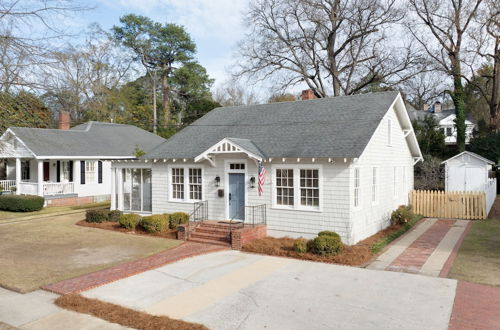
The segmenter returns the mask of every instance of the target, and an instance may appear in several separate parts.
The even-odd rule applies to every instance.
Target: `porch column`
[[[113,166],[111,169],[111,210],[115,210],[117,209],[116,200],[116,170]]]
[[[76,194],[79,194],[79,190],[81,181],[80,176],[80,160],[75,160],[77,159],[73,160],[73,183],[74,191],[72,191]]]
[[[39,196],[43,196],[43,174],[43,160],[37,160],[37,195]]]
[[[121,168],[117,168],[116,171],[116,175],[117,181],[116,179],[117,184],[116,191],[118,195],[117,202],[118,203],[117,208],[118,210],[122,210],[122,212],[124,208],[123,203],[123,172]]]
[[[20,191],[21,173],[21,159],[18,157],[16,157],[15,162],[15,171],[16,189],[16,194],[20,194],[21,193]]]

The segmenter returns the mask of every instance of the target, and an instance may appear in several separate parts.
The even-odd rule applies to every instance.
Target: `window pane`
[[[277,205],[286,205],[291,206],[294,204],[293,199],[294,194],[293,185],[293,170],[289,169],[276,169],[276,201]]]
[[[198,168],[190,168],[189,171],[189,192],[190,196],[189,196],[191,200],[201,200],[202,198],[202,170]]]
[[[143,198],[143,211],[149,212],[152,211],[152,193],[151,174],[151,170],[149,169],[143,169],[142,172],[143,177],[142,175],[143,180],[142,184]]]
[[[308,206],[319,207],[319,170],[315,169],[300,169],[300,185],[301,201],[301,205]]]
[[[132,204],[131,209],[134,211],[141,211],[141,169],[133,169],[132,172]]]
[[[124,169],[122,170],[123,178],[123,198],[124,208],[125,212],[130,210],[131,186],[131,173],[130,169]]]
[[[175,199],[184,199],[184,169],[182,168],[172,168],[172,198]]]

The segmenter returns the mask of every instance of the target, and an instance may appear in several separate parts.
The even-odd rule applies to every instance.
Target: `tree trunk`
[[[162,86],[163,98],[164,124],[164,128],[167,128],[169,124],[170,120],[170,86],[168,82],[168,72],[166,69],[162,74]]]
[[[465,151],[465,135],[466,131],[465,118],[465,102],[464,91],[461,78],[461,67],[460,60],[457,54],[450,54],[453,81],[454,85],[454,89],[452,93],[452,99],[455,107],[455,111],[456,115],[455,124],[457,132],[457,145],[459,152]]]
[[[490,126],[493,131],[498,131],[500,124],[500,110],[498,101],[500,85],[500,37],[496,37],[495,44],[494,60],[493,67],[492,90],[491,98],[489,103],[490,113]]]
[[[334,52],[335,40],[335,33],[330,33],[328,37],[327,45],[327,49],[329,64],[329,69],[332,76],[333,84],[333,95],[335,96],[339,96],[340,94],[340,83],[338,78],[339,76],[336,60]]]
[[[152,83],[153,91],[153,133],[156,134],[157,134],[157,92],[156,73],[154,78],[153,76],[153,85]]]

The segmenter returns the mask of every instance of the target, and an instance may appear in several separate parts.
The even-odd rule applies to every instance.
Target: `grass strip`
[[[421,215],[415,215],[410,221],[405,224],[398,230],[393,232],[382,238],[370,247],[371,251],[373,254],[377,254],[379,252],[386,246],[393,241],[405,233],[413,227],[417,222],[423,218],[423,216]]]
[[[78,294],[69,294],[60,297],[55,300],[55,304],[60,307],[76,312],[88,314],[110,322],[137,329],[165,329],[188,330],[209,330],[204,325],[173,319],[166,316],[157,316],[127,308],[95,299],[86,298]]]

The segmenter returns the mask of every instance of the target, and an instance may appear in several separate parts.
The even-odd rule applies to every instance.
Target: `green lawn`
[[[20,218],[31,217],[43,216],[52,214],[56,213],[73,212],[77,210],[83,210],[88,208],[109,206],[111,204],[108,202],[100,202],[102,203],[85,204],[77,206],[71,206],[51,207],[43,208],[42,210],[33,212],[18,212],[0,211],[0,223],[11,220],[15,220]]]
[[[489,219],[474,222],[471,229],[460,248],[456,258],[448,277],[479,283],[500,286],[500,219]]]
[[[28,292],[44,285],[102,269],[118,264],[145,257],[179,245],[181,241],[130,234],[79,226],[74,224],[83,218],[83,213],[50,216],[43,219],[0,224],[0,286],[22,292]]]

